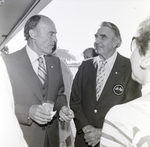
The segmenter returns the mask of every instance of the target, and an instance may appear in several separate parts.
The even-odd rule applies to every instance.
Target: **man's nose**
[[[54,42],[57,42],[57,39],[56,34],[53,34],[53,38],[52,38]]]

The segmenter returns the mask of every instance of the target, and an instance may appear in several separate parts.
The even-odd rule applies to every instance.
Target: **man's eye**
[[[53,36],[54,32],[49,32],[48,34],[50,37]]]
[[[54,35],[52,34],[54,33],[49,33],[50,36]]]
[[[96,37],[94,38],[98,38],[98,35],[97,34],[93,35]]]
[[[106,39],[106,36],[104,35],[101,36],[102,39]]]

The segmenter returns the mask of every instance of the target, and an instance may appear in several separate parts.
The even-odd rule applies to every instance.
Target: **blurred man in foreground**
[[[1,89],[0,95],[1,99],[0,108],[0,127],[1,125],[0,134],[0,146],[3,147],[27,147],[27,145],[24,139],[23,134],[20,127],[14,111],[14,101],[13,97],[11,84],[9,79],[7,71],[3,60],[1,56],[0,59],[0,70],[1,68],[0,75],[0,91]]]

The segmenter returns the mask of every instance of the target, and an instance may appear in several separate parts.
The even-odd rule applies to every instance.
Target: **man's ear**
[[[32,39],[35,39],[37,36],[37,31],[32,29],[30,31],[29,29],[29,34]]]
[[[113,48],[116,48],[119,44],[119,40],[115,37],[113,37]]]
[[[146,53],[146,55],[142,57],[142,58],[139,63],[140,67],[144,70],[150,69],[150,54],[148,53]]]

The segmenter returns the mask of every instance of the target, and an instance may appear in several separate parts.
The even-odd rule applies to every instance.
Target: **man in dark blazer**
[[[73,112],[68,108],[66,96],[64,94],[64,86],[59,58],[51,55],[53,48],[56,47],[57,38],[56,37],[56,29],[54,24],[52,20],[45,16],[41,15],[37,15],[30,17],[24,28],[24,35],[27,41],[27,45],[22,49],[5,57],[4,58],[7,67],[11,82],[12,86],[15,103],[15,112],[19,122],[25,138],[29,147],[44,147],[44,143],[46,147],[59,147],[58,120],[63,121],[70,121],[73,117]],[[42,83],[38,77],[38,69],[39,63],[37,58],[42,57],[46,72],[44,83]],[[42,105],[43,100],[49,100],[54,102],[54,110],[56,113],[53,117],[51,112],[46,110]]]
[[[77,131],[75,141],[75,147],[83,147],[94,146],[98,147],[100,139],[101,133],[101,129],[103,125],[105,115],[112,106],[126,102],[135,99],[141,95],[141,85],[132,80],[131,75],[131,69],[130,60],[117,53],[116,50],[121,44],[122,41],[118,27],[112,23],[108,22],[103,22],[95,35],[95,39],[96,39],[94,44],[96,51],[99,56],[89,60],[83,61],[74,79],[72,88],[70,105],[72,110],[74,111],[75,117],[74,119]],[[106,63],[104,67],[104,78],[102,87],[101,92],[99,97],[96,97],[96,88],[97,70],[102,63],[102,59]]]

